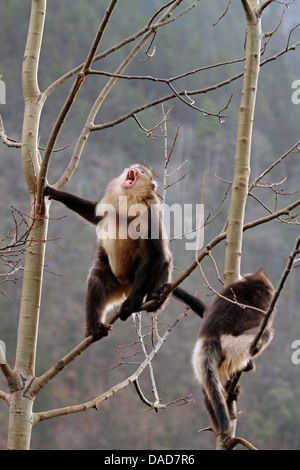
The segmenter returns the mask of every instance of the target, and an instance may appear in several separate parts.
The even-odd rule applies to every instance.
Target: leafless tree
[[[86,141],[93,134],[109,127],[113,127],[129,119],[134,119],[140,129],[151,138],[160,128],[166,143],[162,174],[163,199],[169,186],[168,178],[173,175],[167,170],[179,130],[169,151],[167,147],[167,115],[163,104],[175,99],[182,101],[192,110],[215,118],[221,122],[226,118],[225,112],[231,103],[231,96],[227,97],[222,110],[215,112],[202,108],[195,103],[195,97],[226,86],[238,79],[244,79],[235,158],[235,172],[231,183],[231,201],[227,224],[222,232],[217,234],[196,256],[194,261],[172,284],[173,290],[196,269],[207,256],[213,260],[212,250],[222,241],[226,239],[224,284],[231,283],[239,277],[243,235],[245,231],[274,220],[290,224],[298,224],[294,211],[300,204],[300,199],[288,204],[282,209],[270,210],[254,193],[256,188],[262,185],[266,190],[273,191],[279,197],[274,184],[266,184],[264,179],[278,163],[300,151],[300,141],[277,160],[250,184],[249,177],[253,120],[260,67],[297,48],[300,43],[290,44],[290,35],[285,49],[272,56],[262,60],[262,54],[267,46],[262,44],[263,39],[269,40],[275,31],[263,35],[261,31],[261,18],[265,11],[275,1],[241,0],[245,13],[247,38],[244,58],[193,69],[175,77],[163,78],[158,77],[125,75],[126,68],[146,46],[147,59],[151,60],[155,52],[154,41],[160,29],[191,13],[194,8],[199,8],[200,0],[191,1],[183,8],[183,0],[173,0],[161,6],[152,16],[144,27],[104,52],[97,53],[105,31],[109,29],[110,18],[118,6],[118,0],[107,1],[107,7],[85,61],[56,80],[44,91],[40,91],[38,79],[39,60],[46,14],[46,0],[33,0],[24,57],[22,74],[25,105],[22,135],[19,142],[6,135],[2,118],[0,122],[0,138],[5,146],[20,149],[23,173],[27,186],[30,199],[30,210],[28,215],[12,209],[13,226],[0,243],[0,258],[5,269],[0,278],[0,282],[16,281],[21,273],[23,281],[15,365],[11,368],[2,353],[0,367],[8,383],[9,393],[0,390],[0,396],[9,406],[8,449],[30,449],[32,426],[44,420],[94,408],[120,390],[133,383],[140,398],[151,408],[158,410],[170,404],[189,403],[190,397],[172,397],[171,403],[161,404],[151,363],[171,332],[185,315],[181,315],[161,336],[156,323],[153,328],[151,346],[145,347],[145,335],[141,333],[140,319],[136,316],[137,343],[141,348],[142,360],[133,374],[104,393],[87,402],[47,411],[33,412],[35,398],[51,380],[61,373],[95,341],[92,335],[83,341],[38,378],[35,373],[36,351],[42,286],[49,219],[50,201],[44,199],[43,194],[57,139],[63,131],[63,125],[88,75],[96,75],[107,77],[107,82],[92,105],[76,143],[73,153],[65,171],[53,186],[58,189],[63,189],[71,179],[78,165]],[[103,103],[118,80],[145,80],[165,85],[169,93],[149,103],[145,103],[110,122],[97,125],[96,121]],[[73,80],[68,96],[62,105],[42,155],[39,147],[40,119],[44,105],[51,93],[64,83]],[[239,62],[245,64],[244,71],[221,82],[202,89],[195,90],[177,89],[176,82],[190,75]],[[245,224],[244,219],[246,199],[250,197],[254,198],[268,211],[266,216]],[[114,73],[94,68],[97,62],[118,50],[124,53],[124,58]],[[162,106],[162,121],[154,123],[152,129],[146,129],[138,116],[145,110],[158,105]],[[139,384],[139,376],[148,367],[155,396],[154,401],[147,399]],[[236,430],[232,429],[231,435],[218,442],[218,448],[231,448],[246,441],[235,437]],[[118,309],[106,322],[111,326],[119,319]],[[185,177],[181,165],[175,171],[178,175],[177,182]],[[129,53],[123,52],[128,44],[135,44]],[[294,260],[299,248],[299,243],[290,258]],[[122,353],[122,361],[128,361],[128,357]],[[285,270],[283,278],[290,272]]]

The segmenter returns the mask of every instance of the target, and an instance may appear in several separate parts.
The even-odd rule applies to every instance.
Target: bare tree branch
[[[229,0],[229,2],[225,11],[219,18],[217,22],[212,25],[215,26],[222,20],[220,19],[223,19],[229,10],[231,4],[231,0]]]
[[[46,372],[42,376],[35,378],[31,385],[31,386],[27,393],[28,394],[34,397],[54,378],[67,366],[86,350],[89,346],[95,342],[95,339],[91,336],[89,336],[78,345],[60,360],[52,367]]]
[[[59,189],[63,189],[71,177],[77,167],[84,146],[90,134],[93,123],[98,112],[107,96],[116,83],[117,78],[112,77],[99,94],[92,107],[86,120],[86,122],[78,139],[71,159],[64,173],[54,186]],[[128,66],[152,36],[153,32],[151,31],[144,35],[144,36],[122,62],[116,70],[116,74],[122,74]],[[176,0],[161,17],[158,21],[159,24],[163,24],[170,17],[177,7],[181,4],[183,0]],[[194,6],[201,0],[197,0],[194,5]]]
[[[143,403],[144,403],[152,409],[154,409],[157,413],[159,410],[160,409],[166,409],[167,405],[165,404],[161,404],[156,401],[153,403],[148,400],[143,393],[139,384],[138,379],[133,382],[138,395]]]
[[[218,235],[209,243],[206,246],[199,254],[197,260],[193,261],[189,267],[172,283],[172,291],[181,284],[198,266],[198,262],[201,262],[210,253],[213,248],[226,238],[227,232],[223,232]],[[261,218],[249,223],[245,224],[242,231],[246,231],[250,229],[273,220],[283,215],[289,215],[291,211],[300,205],[300,199],[285,208],[265,217]],[[150,306],[150,301],[142,307],[146,309],[155,304],[152,300]]]
[[[255,451],[258,450],[255,446],[253,446],[250,442],[243,438],[239,437],[235,437],[230,439],[225,443],[226,445],[226,449],[229,450],[234,450],[236,446],[240,444],[249,450]]]
[[[7,403],[9,406],[10,400],[10,395],[1,390],[0,391],[0,399],[1,399]]]
[[[275,1],[276,0],[266,0],[258,9],[258,14],[260,14],[261,15],[264,9],[268,7],[269,5]]]
[[[8,147],[21,148],[21,143],[9,137],[5,134],[3,122],[1,115],[0,116],[0,137],[4,144],[8,146]]]
[[[11,369],[5,358],[2,357],[0,365],[0,369],[2,372],[10,389],[10,391],[15,391],[17,388],[19,375],[15,370]]]
[[[34,414],[33,419],[34,424],[41,421],[55,417],[69,414],[81,412],[93,408],[98,409],[99,404],[109,398],[116,393],[131,384],[135,382],[141,374],[154,358],[159,350],[162,346],[171,332],[185,315],[186,314],[182,314],[168,329],[158,342],[151,352],[146,358],[143,362],[134,373],[122,382],[114,386],[103,394],[88,402],[81,404],[73,406],[69,406],[64,408],[47,411]]]
[[[268,173],[275,167],[279,164],[289,155],[295,150],[300,151],[300,140],[294,145],[278,159],[267,168],[261,175],[256,178],[249,188],[249,193],[251,192],[254,187],[256,187],[260,180],[265,177],[267,173]]]
[[[116,45],[110,48],[102,53],[95,56],[92,62],[93,63],[102,59],[125,46],[138,39],[145,34],[149,32],[156,33],[158,29],[167,25],[177,20],[184,15],[190,12],[201,0],[197,0],[183,11],[179,14],[170,19],[162,21],[158,21],[157,23],[153,24],[152,23],[156,16],[166,8],[173,4],[178,0],[173,0],[166,5],[158,10],[153,16],[146,26],[136,33],[129,37],[125,39]],[[68,72],[59,78],[54,82],[45,90],[44,95],[48,97],[57,87],[65,81],[73,76],[81,70],[84,65],[84,62],[72,70]]]
[[[250,19],[253,18],[254,13],[252,9],[248,0],[241,0],[241,2],[245,11],[246,17]]]
[[[297,240],[293,251],[289,257],[287,265],[281,278],[278,286],[275,292],[269,307],[265,315],[264,320],[261,326],[260,330],[257,334],[252,343],[250,349],[252,355],[261,338],[264,332],[267,327],[271,317],[273,313],[280,294],[284,287],[286,281],[293,267],[294,262],[297,256],[300,252],[300,235]]]
[[[138,313],[133,319],[135,326],[142,348],[145,358],[147,358],[148,354],[147,350],[142,333],[142,329],[141,314]],[[160,402],[159,398],[153,370],[152,363],[149,363],[149,369],[151,382],[152,386],[152,390],[155,398],[154,406],[156,406],[156,411],[158,411],[157,406],[158,406]],[[139,386],[137,381],[135,385],[136,390],[138,390]],[[156,330],[156,336],[158,340],[160,339]],[[137,318],[138,322],[135,321]],[[155,313],[154,316],[156,316]]]
[[[243,77],[244,72],[231,77],[217,84],[203,89],[193,90],[188,91],[184,90],[178,91],[177,94],[173,93],[164,97],[158,98],[158,99],[143,105],[124,115],[110,122],[101,124],[93,124],[89,127],[91,132],[113,127],[131,118],[135,115],[150,108],[162,103],[170,100],[176,98],[177,95],[183,96],[184,95],[192,96],[201,94],[205,94],[223,87],[230,84],[235,81]],[[296,48],[300,46],[300,41],[291,46],[287,47],[281,51],[275,54],[271,57],[264,60],[260,65],[262,67],[270,62],[271,62],[288,52],[296,50]],[[244,58],[239,60],[244,61]]]

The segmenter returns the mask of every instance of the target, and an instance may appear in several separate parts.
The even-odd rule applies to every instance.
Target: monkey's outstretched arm
[[[97,225],[100,221],[102,217],[96,215],[96,207],[98,202],[94,201],[90,201],[71,194],[63,191],[57,190],[52,187],[46,186],[45,191],[45,195],[52,199],[56,200],[62,203],[67,207],[78,214],[86,220],[93,224]]]

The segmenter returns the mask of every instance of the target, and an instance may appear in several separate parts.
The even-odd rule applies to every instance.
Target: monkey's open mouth
[[[124,188],[129,188],[133,186],[138,178],[139,173],[137,169],[133,168],[130,168],[129,171],[128,171],[124,181],[122,182],[121,187]]]

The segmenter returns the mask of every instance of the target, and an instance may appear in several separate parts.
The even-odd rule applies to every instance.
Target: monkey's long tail
[[[203,318],[203,314],[206,307],[206,305],[199,299],[197,297],[190,294],[186,291],[180,287],[176,287],[173,292],[173,296],[184,303],[189,307],[198,315],[202,318]]]
[[[228,433],[230,429],[230,419],[227,405],[224,396],[223,391],[218,372],[218,366],[221,355],[221,346],[219,340],[204,340],[202,346],[200,360],[201,362],[200,367],[202,374],[203,387],[212,406],[218,425],[218,430],[222,433]]]

